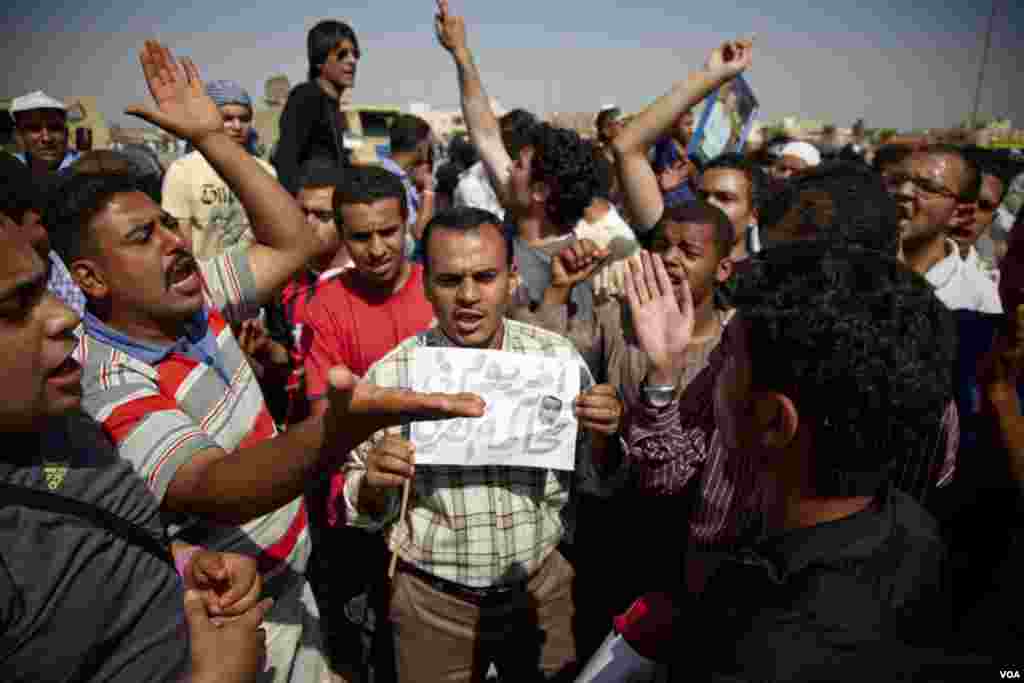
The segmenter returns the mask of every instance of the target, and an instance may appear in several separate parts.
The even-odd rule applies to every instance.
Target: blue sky
[[[640,107],[699,65],[714,44],[736,35],[758,33],[757,51],[750,79],[762,103],[763,119],[793,114],[847,125],[862,115],[870,127],[927,128],[954,124],[971,110],[989,7],[988,0],[894,0],[826,1],[814,7],[792,0],[756,4],[739,0],[714,0],[702,3],[643,0],[629,5],[608,0],[518,0],[511,2],[452,0],[453,10],[464,14],[487,89],[507,107],[522,106],[538,112],[595,110],[612,101],[629,110]],[[233,78],[260,97],[266,76],[283,71],[295,85],[306,76],[305,33],[319,19],[332,17],[349,21],[357,31],[364,51],[354,98],[360,103],[402,105],[421,100],[443,109],[457,105],[457,85],[449,57],[436,45],[431,26],[433,7],[429,0],[380,0],[345,3],[342,10],[308,0],[265,3],[256,7],[207,1],[85,0],[64,6],[45,0],[33,3],[17,0],[4,6],[0,53],[7,72],[2,94],[10,96],[41,88],[56,96],[97,95],[109,120],[127,122],[122,108],[147,97],[136,56],[143,39],[155,35],[198,62],[206,78]],[[1024,65],[1024,2],[997,0],[997,19],[981,112],[1009,116],[1024,128],[1024,88],[1019,85]]]

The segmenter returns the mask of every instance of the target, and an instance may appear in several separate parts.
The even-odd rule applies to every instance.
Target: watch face
[[[654,407],[664,407],[671,403],[675,389],[655,389],[644,387],[644,394],[647,401]]]

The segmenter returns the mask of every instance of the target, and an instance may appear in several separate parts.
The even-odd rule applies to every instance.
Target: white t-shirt
[[[179,219],[189,221],[192,227],[192,252],[197,259],[206,260],[213,258],[235,244],[242,242],[249,243],[253,241],[249,219],[237,198],[208,162],[197,150],[171,163],[165,175],[162,190],[162,202],[164,210]],[[272,176],[277,177],[275,169],[263,159],[255,158]]]
[[[481,160],[475,164],[461,174],[453,195],[453,204],[457,207],[465,206],[483,209],[495,214],[500,218],[504,220],[505,212],[489,180],[484,164]]]
[[[639,265],[640,249],[633,231],[611,204],[606,215],[594,223],[589,223],[584,219],[580,220],[574,230],[577,240],[590,239],[600,248],[606,248],[610,251],[608,263],[597,270],[592,276],[591,280],[595,296],[599,299],[624,295],[624,283],[625,269],[630,259],[636,259]]]
[[[986,313],[1002,313],[1003,311],[996,284],[977,268],[968,264],[961,258],[956,243],[947,239],[946,246],[947,256],[932,267],[925,275],[926,279],[935,289],[936,295],[951,311],[964,309]]]

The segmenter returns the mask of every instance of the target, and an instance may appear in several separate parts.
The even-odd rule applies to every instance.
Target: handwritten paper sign
[[[481,396],[488,406],[482,418],[462,418],[437,422],[414,423],[411,428],[411,441],[416,446],[416,465],[508,466],[571,470],[575,468],[575,450],[578,425],[573,410],[573,402],[579,393],[581,367],[575,362],[539,356],[488,350],[422,347],[414,351],[413,390],[423,392],[472,392]]]

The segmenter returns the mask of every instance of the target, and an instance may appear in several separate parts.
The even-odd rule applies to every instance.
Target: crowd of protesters
[[[496,117],[462,19],[439,0],[433,30],[454,65],[468,137],[451,142],[444,165],[434,163],[438,137],[420,117],[402,114],[391,125],[390,157],[357,164],[345,114],[362,54],[352,26],[327,19],[308,32],[309,79],[290,92],[270,164],[255,155],[252,99],[234,80],[204,80],[196,64],[152,40],[141,48],[142,76],[154,103],[126,110],[188,144],[189,152],[166,168],[139,150],[72,151],[65,104],[40,90],[15,99],[11,109],[21,153],[0,159],[0,378],[0,427],[13,443],[0,464],[0,678],[12,681],[423,682],[454,681],[725,681],[980,680],[1024,669],[1022,495],[1024,491],[1024,229],[991,229],[1019,170],[1011,157],[977,147],[942,145],[827,150],[793,139],[711,159],[690,156],[695,107],[754,64],[753,41],[728,41],[641,112],[600,111],[593,141],[518,109]],[[414,392],[417,348],[483,349],[545,357],[577,373],[575,469],[417,464],[413,422],[482,417],[489,408],[478,395]]]

